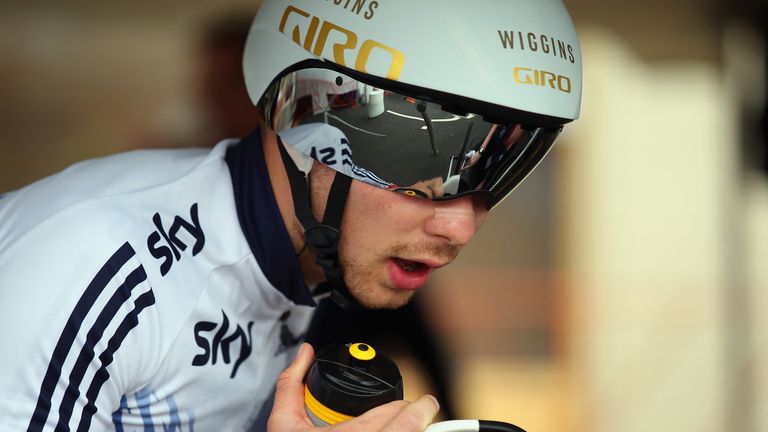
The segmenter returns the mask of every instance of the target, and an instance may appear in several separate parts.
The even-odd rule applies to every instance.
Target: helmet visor
[[[408,195],[440,200],[475,194],[484,198],[489,209],[495,206],[524,179],[549,151],[563,126],[538,127],[513,121],[488,121],[488,116],[464,111],[452,102],[415,92],[380,88],[362,81],[360,76],[353,77],[335,70],[320,68],[312,68],[290,72],[274,82],[265,94],[268,120],[279,134],[282,142],[342,173],[369,184]]]

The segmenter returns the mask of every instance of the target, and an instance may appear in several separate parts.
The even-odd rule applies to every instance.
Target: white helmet
[[[516,187],[545,156],[564,125],[579,116],[581,95],[581,57],[578,39],[572,22],[561,0],[485,0],[478,2],[451,0],[265,0],[253,24],[245,47],[244,66],[246,84],[251,100],[261,106],[269,126],[277,132],[307,123],[324,123],[339,130],[325,135],[344,138],[349,164],[367,174],[350,177],[337,158],[335,165],[313,153],[312,157],[344,174],[335,177],[366,181],[368,174],[378,179],[367,183],[413,196],[442,200],[469,195],[483,200],[489,209],[496,205]],[[280,146],[295,195],[302,177],[287,155],[311,148],[335,148],[330,145],[297,145],[281,134],[289,151]],[[314,224],[305,216],[305,235],[311,238]],[[335,206],[339,223],[344,197]],[[296,208],[300,219],[309,211]]]
[[[485,0],[478,2],[452,0],[430,1],[396,0],[318,0],[268,1],[263,4],[252,27],[245,52],[245,76],[249,94],[254,102],[258,102],[268,85],[286,70],[304,60],[320,58],[371,75],[518,110],[561,119],[562,123],[578,118],[581,95],[581,58],[578,39],[572,22],[561,0]]]

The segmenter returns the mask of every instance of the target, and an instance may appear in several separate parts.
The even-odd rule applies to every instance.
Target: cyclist
[[[577,36],[560,0],[461,2],[265,1],[251,29],[243,58],[249,96],[263,111],[264,123],[246,139],[223,141],[211,150],[144,150],[83,162],[0,198],[0,338],[5,346],[0,357],[0,431],[87,430],[265,430],[280,432],[313,429],[303,409],[301,379],[312,358],[312,348],[303,344],[290,367],[280,374],[295,354],[316,298],[327,294],[346,307],[393,308],[404,305],[436,269],[450,263],[470,240],[487,215],[544,157],[564,125],[579,116],[581,68]],[[415,401],[391,403],[331,428],[340,431],[422,431],[439,409],[434,398],[425,395]],[[292,144],[290,128],[313,123],[328,124],[349,148],[349,155],[321,153],[323,146]]]

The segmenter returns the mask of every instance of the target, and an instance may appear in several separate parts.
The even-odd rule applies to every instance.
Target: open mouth
[[[427,265],[420,262],[406,260],[398,258],[394,258],[395,263],[403,270],[410,273],[415,272],[423,271],[429,269]]]
[[[429,264],[417,261],[413,261],[395,257],[392,257],[389,262],[388,273],[390,281],[395,288],[411,291],[420,289],[426,282],[433,268]]]

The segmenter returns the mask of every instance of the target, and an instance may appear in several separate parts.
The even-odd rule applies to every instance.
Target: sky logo
[[[250,321],[244,328],[239,324],[235,323],[235,327],[230,330],[230,319],[222,309],[222,321],[220,325],[216,322],[206,321],[197,322],[194,327],[194,338],[196,343],[203,351],[194,356],[192,366],[204,366],[208,364],[215,365],[220,351],[223,363],[228,364],[233,363],[230,378],[234,378],[240,365],[249,357],[252,351],[252,336],[251,332],[254,322]]]
[[[181,260],[182,256],[181,251],[185,251],[189,245],[181,238],[179,238],[179,234],[184,232],[188,243],[192,239],[194,242],[191,252],[192,256],[196,255],[203,249],[205,242],[205,235],[200,224],[198,213],[198,206],[195,202],[190,209],[190,222],[180,216],[175,216],[169,228],[165,228],[163,221],[159,213],[155,213],[152,219],[157,230],[151,233],[147,239],[147,246],[152,256],[159,260],[163,260],[160,266],[161,275],[164,276],[169,272],[174,262]]]

